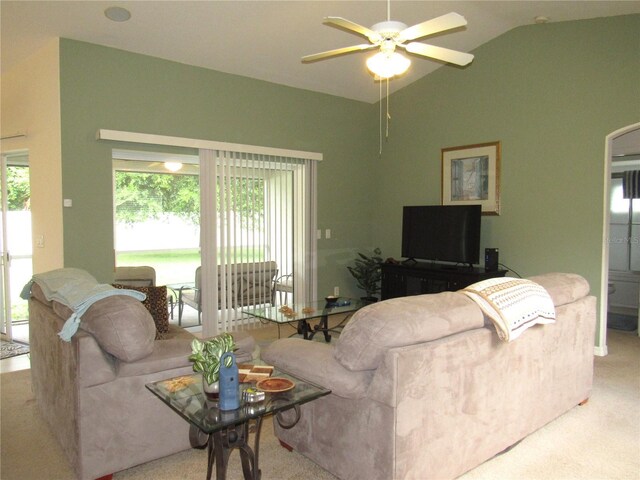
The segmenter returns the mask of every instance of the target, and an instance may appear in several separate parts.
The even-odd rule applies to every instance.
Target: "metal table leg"
[[[229,457],[234,448],[239,448],[244,480],[260,480],[261,474],[258,463],[259,453],[259,442],[262,423],[262,417],[255,419],[256,425],[254,445],[253,450],[248,443],[249,438],[250,420],[242,424],[228,427],[209,434],[208,445],[208,458],[207,475],[206,479],[210,480],[213,472],[214,461],[215,462],[216,480],[225,480],[227,471]]]
[[[320,319],[318,324],[314,326],[310,334],[304,339],[312,340],[315,334],[319,332],[323,332],[326,342],[331,342],[331,335],[329,334],[328,321],[328,315],[323,315]]]

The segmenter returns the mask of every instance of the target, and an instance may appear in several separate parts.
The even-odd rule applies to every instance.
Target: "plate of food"
[[[256,383],[256,387],[261,390],[268,393],[275,393],[284,392],[292,389],[295,387],[295,383],[287,378],[277,377],[273,377],[260,380]]]

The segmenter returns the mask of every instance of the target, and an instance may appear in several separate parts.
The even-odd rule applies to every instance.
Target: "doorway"
[[[32,277],[32,247],[30,193],[28,155],[25,151],[11,153],[2,154],[2,164],[0,168],[1,183],[2,215],[0,242],[1,242],[1,267],[0,284],[2,292],[0,296],[1,308],[1,332],[8,339],[28,343],[28,303],[20,297],[21,289]]]
[[[640,159],[640,122],[613,132],[606,137],[605,150],[604,202],[603,217],[603,244],[601,279],[599,322],[596,334],[596,340],[595,355],[607,355],[607,345],[606,341],[607,331],[607,319],[609,308],[609,295],[611,290],[615,290],[616,275],[610,275],[610,261],[612,232],[610,226],[612,219],[612,184],[611,180],[614,162],[620,164],[627,161],[632,162]],[[628,235],[628,239],[631,244],[635,235]],[[610,284],[613,279],[615,284]]]

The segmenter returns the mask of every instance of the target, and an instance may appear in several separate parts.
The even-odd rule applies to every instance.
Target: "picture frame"
[[[500,180],[501,158],[501,145],[500,141],[446,148],[441,149],[442,174],[441,181],[442,205],[464,205],[481,204],[483,215],[500,215]]]

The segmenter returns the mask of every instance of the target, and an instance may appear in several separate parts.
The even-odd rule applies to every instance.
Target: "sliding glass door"
[[[28,341],[28,305],[26,301],[20,298],[22,287],[28,282],[32,275],[32,244],[28,156],[26,152],[17,152],[2,155],[1,176],[1,192],[2,216],[0,242],[2,271],[0,277],[0,285],[2,289],[1,302],[1,331],[10,339]]]
[[[256,322],[255,318],[243,315],[242,307],[267,304],[275,305],[278,300],[277,290],[286,278],[294,296],[302,300],[313,300],[316,281],[315,262],[315,215],[312,203],[314,161],[288,157],[219,150],[200,150],[202,210],[201,217],[203,332],[205,336],[215,335],[222,331],[231,331]]]
[[[197,156],[113,150],[116,266],[152,266],[156,271],[156,285],[169,285],[174,301],[178,301],[180,287],[195,289],[204,303],[211,302],[207,315],[203,304],[196,310],[186,303],[174,310],[174,319],[187,326],[197,325],[202,317],[209,335],[250,325],[256,320],[242,313],[242,306],[274,304],[282,300],[291,301],[295,296],[308,300],[315,289],[315,234],[315,213],[311,202],[313,161],[286,157],[206,151]]]
[[[241,273],[245,285],[255,286],[256,279],[265,278],[263,274],[247,276],[246,271],[270,272],[275,263],[276,273],[270,295],[258,296],[244,292],[241,298],[253,298],[264,303],[275,302],[275,290],[279,275],[289,275],[295,301],[315,301],[317,288],[316,211],[316,166],[323,154],[317,153],[178,137],[99,129],[98,140],[125,142],[175,148],[198,149],[200,173],[200,238],[201,266],[195,279],[201,279],[201,310],[203,321],[203,336],[209,336],[244,325],[249,322],[237,322],[235,314],[230,322],[223,318],[225,308],[217,301],[222,297],[238,299],[224,290],[234,288],[229,272]],[[243,187],[248,191],[252,190],[251,181],[262,183],[260,193],[250,196],[251,208],[243,209],[255,218],[238,218],[238,212],[243,210],[227,196],[237,194],[237,179],[250,182]],[[250,241],[252,252],[261,252],[246,258],[237,254],[238,225],[242,225],[261,215],[266,221],[257,229],[255,224],[248,223],[240,238],[258,234],[265,237]],[[246,301],[234,302],[229,307],[237,312]],[[241,243],[240,252],[248,251],[249,243]],[[262,202],[262,214],[256,209],[258,202]],[[264,266],[255,264],[260,262],[269,264]],[[279,195],[274,192],[281,186]],[[278,210],[283,204],[287,208]],[[275,245],[276,237],[280,243]]]

